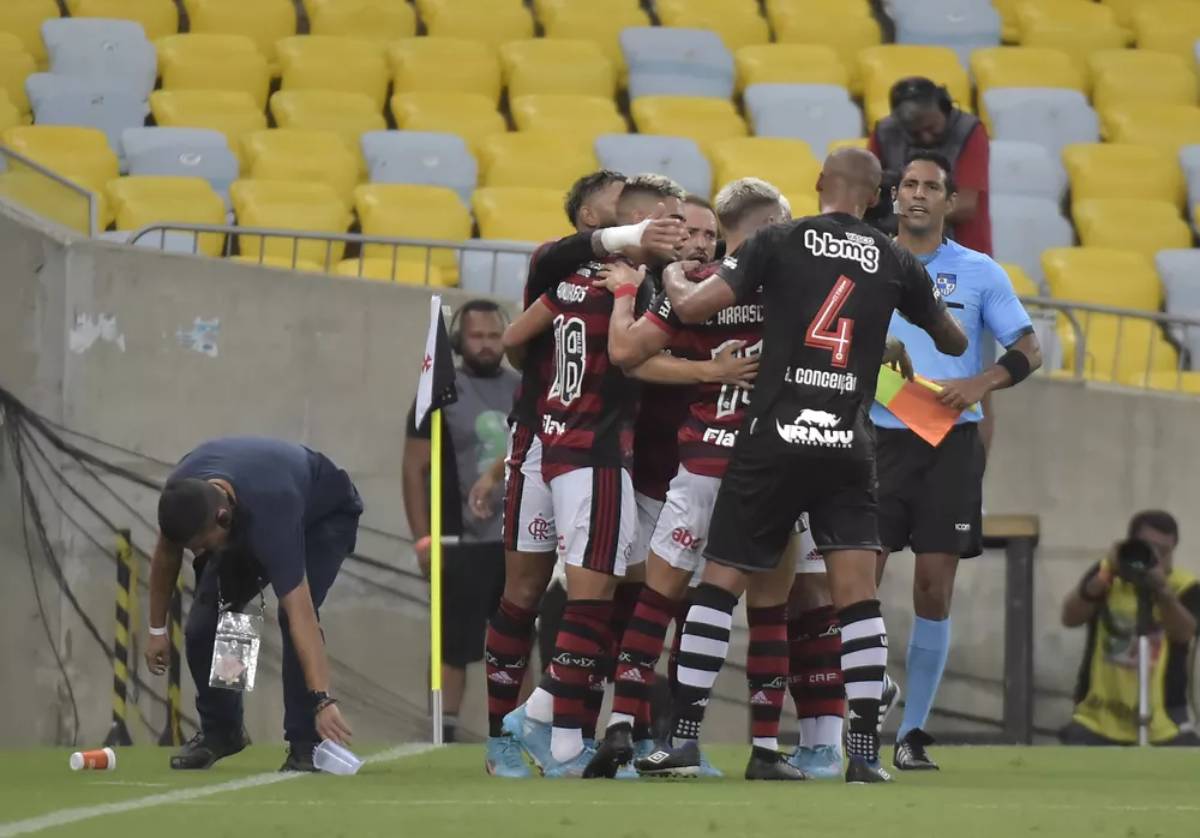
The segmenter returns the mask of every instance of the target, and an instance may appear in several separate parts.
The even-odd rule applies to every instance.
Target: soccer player
[[[681,645],[672,746],[636,763],[638,770],[696,764],[694,747],[715,680],[728,652],[733,610],[753,574],[776,569],[800,513],[808,511],[815,543],[825,557],[843,640],[842,664],[849,707],[847,782],[881,782],[890,779],[879,764],[877,722],[886,658],[886,632],[876,594],[875,567],[879,546],[874,488],[874,446],[864,409],[884,357],[888,323],[895,308],[932,335],[939,349],[952,354],[966,351],[966,335],[938,300],[920,261],[861,220],[866,210],[877,201],[882,170],[869,151],[850,148],[837,150],[827,158],[817,184],[823,214],[763,229],[743,245],[736,256],[727,257],[714,275],[696,284],[670,273],[664,281],[674,312],[684,323],[700,323],[762,289],[765,315],[761,364],[745,419],[717,496],[706,547],[703,580],[693,595]],[[786,655],[773,674],[782,683],[787,675]]]
[[[917,372],[944,384],[941,402],[957,410],[964,410],[955,427],[937,448],[930,446],[881,405],[873,404],[870,416],[877,430],[879,478],[880,530],[885,550],[879,555],[878,572],[880,579],[889,553],[910,545],[916,555],[913,588],[914,622],[907,653],[906,703],[892,762],[900,770],[930,770],[938,767],[925,750],[932,740],[924,730],[941,678],[949,649],[951,596],[959,559],[981,555],[981,489],[985,456],[978,429],[982,411],[968,410],[990,392],[1018,384],[1041,365],[1041,352],[1029,317],[1016,296],[1003,269],[992,258],[945,238],[946,221],[955,209],[955,185],[950,162],[936,152],[918,151],[912,155],[894,192],[899,223],[898,242],[924,263],[942,299],[969,337],[968,350],[960,356],[944,355],[921,331],[897,316],[892,318],[890,334],[904,342]],[[1008,349],[996,363],[984,368],[980,356],[985,328]]]
[[[696,261],[702,264],[707,264],[715,258],[718,239],[718,220],[713,208],[707,201],[697,195],[689,194],[684,198],[684,221],[688,237],[680,256],[683,261]]]

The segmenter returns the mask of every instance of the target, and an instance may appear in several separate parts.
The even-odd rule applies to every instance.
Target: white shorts
[[[568,564],[619,577],[623,576],[630,561],[637,527],[637,511],[630,473],[622,467],[604,468],[578,468],[553,478],[549,483],[557,529],[558,558]]]
[[[721,480],[715,477],[694,474],[681,466],[669,486],[667,496],[650,541],[651,550],[673,568],[693,572],[693,583],[699,579],[704,565],[702,550],[708,535],[710,522]]]
[[[664,502],[635,491],[635,501],[637,509],[637,530],[628,564],[632,566],[644,563],[648,557],[651,548],[650,541],[661,512]]]
[[[504,549],[535,553],[553,552],[556,548],[557,537],[553,504],[550,490],[543,478],[541,466],[542,446],[536,432],[524,425],[514,424],[510,429],[505,467],[505,485],[503,527]]]
[[[797,522],[793,534],[789,540],[787,549],[795,558],[795,574],[801,574],[826,573],[826,567],[823,557],[818,551],[808,525],[808,516],[805,512]]]

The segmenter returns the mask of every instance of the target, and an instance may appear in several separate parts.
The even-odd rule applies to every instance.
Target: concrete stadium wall
[[[227,433],[261,433],[294,439],[321,449],[351,471],[367,502],[360,552],[411,573],[415,568],[403,515],[400,478],[404,420],[414,389],[428,310],[427,291],[364,281],[334,279],[134,250],[73,238],[0,206],[0,384],[50,419],[110,444],[85,446],[106,458],[156,477],[199,440]],[[1083,636],[1057,628],[1059,598],[1140,506],[1162,505],[1182,516],[1200,497],[1200,473],[1191,465],[1200,401],[1150,397],[1039,379],[997,398],[998,437],[985,491],[987,511],[1040,514],[1044,533],[1037,574],[1037,723],[1049,728],[1063,722]],[[411,577],[355,566],[338,581],[322,612],[337,686],[360,740],[425,738],[425,586]],[[70,702],[38,617],[21,532],[17,482],[6,455],[0,459],[0,563],[6,583],[0,596],[0,670],[10,708],[0,723],[0,745],[64,742],[72,729]],[[955,606],[955,644],[940,705],[998,719],[1002,671],[1003,561],[991,554],[962,567]],[[80,713],[80,743],[98,742],[108,727],[112,669],[38,560],[33,568],[49,613],[51,634],[70,676]],[[51,541],[63,561],[67,581],[110,643],[115,577],[112,560],[62,515],[42,491]],[[153,495],[110,479],[132,512],[85,476],[56,460],[100,512],[131,528],[138,546],[152,547]],[[269,639],[259,691],[248,701],[247,727],[258,742],[280,739],[277,639]],[[895,558],[882,592],[892,633],[892,660],[901,668],[909,627],[910,562]],[[738,740],[746,731],[745,688],[736,672],[725,673],[710,713],[713,738]],[[485,732],[482,672],[475,668],[463,725],[476,735]],[[112,538],[81,504],[59,489],[54,496],[104,546]],[[162,727],[163,709],[144,695],[138,706],[154,728]],[[1199,572],[1197,563],[1185,517],[1181,560]],[[134,739],[150,742],[151,733],[137,721]],[[963,724],[938,718],[934,732]],[[190,686],[185,673],[185,711],[191,712]]]

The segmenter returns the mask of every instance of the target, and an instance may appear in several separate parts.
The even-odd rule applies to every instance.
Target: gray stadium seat
[[[1043,146],[1056,159],[1060,159],[1063,147],[1075,143],[1099,143],[1099,119],[1083,94],[1078,91],[1052,88],[993,88],[985,92],[984,98],[992,123],[992,139],[1034,142]]]
[[[1018,264],[1032,278],[1040,284],[1044,284],[1045,279],[1041,264],[1041,254],[1045,249],[1071,246],[1074,240],[1073,229],[1068,220],[1061,215],[1057,202],[1043,198],[992,194],[989,199],[989,209],[992,222],[993,256],[998,262]]]
[[[207,180],[213,188],[225,201],[227,208],[231,206],[229,188],[239,175],[239,165],[236,156],[227,148],[204,148],[188,150],[181,150],[174,148],[157,148],[141,152],[128,160],[128,174],[133,175],[176,176],[197,177]]]
[[[1001,18],[989,0],[894,0],[890,3],[891,15],[895,23],[897,43],[948,47],[955,51],[963,67],[968,69],[970,54],[974,49],[998,46],[1001,40]]]
[[[746,88],[744,99],[756,136],[795,138],[807,142],[818,159],[823,158],[830,142],[856,137],[862,135],[863,123],[861,110],[850,99],[847,89],[833,85],[757,84]]]
[[[1194,214],[1196,206],[1200,203],[1200,145],[1184,146],[1180,151],[1180,162],[1186,177],[1188,193],[1188,214]],[[1193,224],[1200,224],[1200,218],[1193,216]]]
[[[143,127],[124,130],[121,140],[123,153],[126,158],[131,158],[143,153],[162,148],[173,148],[182,151],[192,151],[215,148],[228,150],[228,142],[226,136],[221,132],[211,129],[172,127]]]
[[[635,134],[609,134],[598,137],[595,143],[595,152],[603,167],[631,175],[647,172],[663,174],[677,181],[690,193],[706,198],[711,194],[712,174],[709,162],[695,142],[688,138]]]
[[[448,133],[408,131],[372,131],[361,136],[361,145],[372,182],[444,186],[457,192],[468,207],[478,179],[477,163],[460,136]]]
[[[629,71],[629,94],[631,99],[652,95],[698,96],[731,99],[734,89],[734,64],[732,55],[717,34],[708,30],[658,27],[628,27],[620,33],[620,43]]]
[[[109,144],[119,154],[121,150],[121,136],[126,129],[143,126],[149,109],[146,99],[121,86],[117,79],[91,79],[45,73],[38,73],[27,77],[26,88],[33,112],[35,124],[86,126],[103,131],[108,138]]]
[[[1007,140],[993,140],[990,144],[990,160],[989,187],[992,195],[1012,195],[1044,198],[1060,203],[1066,194],[1067,176],[1061,161],[1057,160],[1042,146],[1035,143]]]
[[[1163,250],[1158,252],[1155,259],[1156,267],[1164,287],[1166,298],[1166,312],[1200,320],[1200,248]],[[1200,369],[1200,327],[1178,330],[1185,333],[1175,335],[1176,339],[1190,351],[1192,369]]]
[[[521,301],[528,272],[529,255],[509,252],[465,250],[460,253],[460,286],[462,290],[473,293],[494,295],[506,299]],[[488,243],[502,246],[516,242],[495,241]]]
[[[75,76],[95,81],[102,79],[123,85],[132,93],[146,100],[154,87],[157,73],[157,56],[141,25],[135,22],[97,18],[53,18],[42,23],[42,34],[50,60],[50,71],[57,75]]]

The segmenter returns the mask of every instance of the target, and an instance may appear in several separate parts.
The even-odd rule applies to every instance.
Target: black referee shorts
[[[445,665],[461,668],[483,659],[487,622],[497,607],[503,592],[505,579],[504,549],[501,542],[486,543],[463,543],[445,546],[443,557],[443,578],[442,627],[443,639],[442,660]]]
[[[985,454],[976,423],[964,423],[953,428],[940,445],[934,448],[908,429],[876,428],[878,474],[879,522],[884,546],[891,552],[910,547],[916,553],[944,553],[970,559],[982,554],[982,482],[985,464]]]

